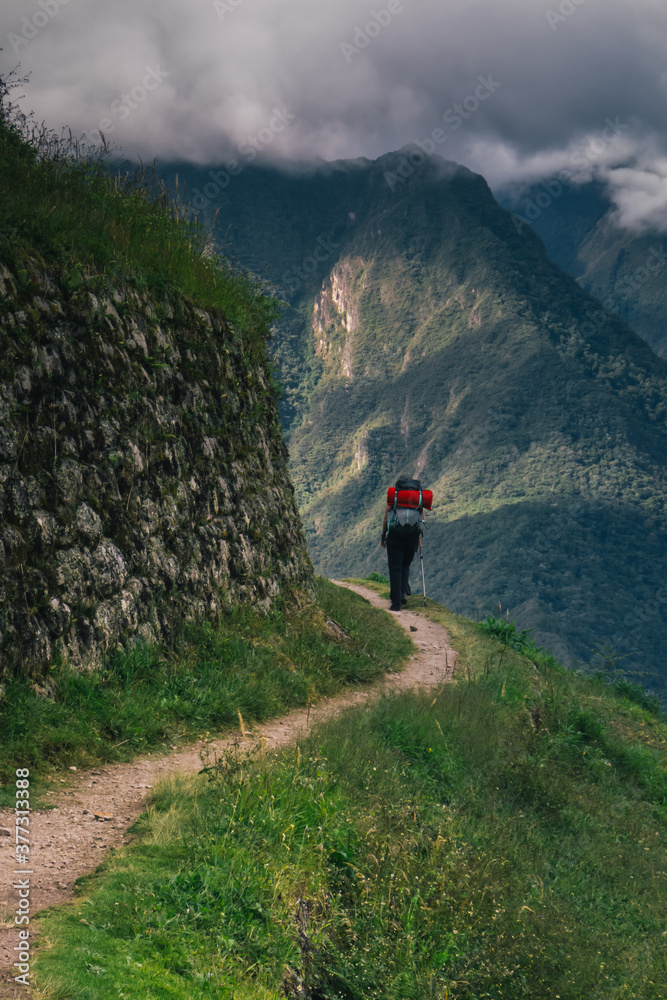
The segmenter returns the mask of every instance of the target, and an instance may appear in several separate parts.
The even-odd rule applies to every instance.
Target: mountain
[[[522,190],[510,188],[497,193],[499,202],[532,227],[543,240],[550,258],[579,281],[584,288],[600,299],[608,310],[620,316],[642,336],[662,358],[667,357],[667,285],[665,281],[667,258],[664,247],[665,234],[657,231],[640,234],[619,227],[615,220],[615,209],[602,184],[594,181],[580,186],[563,184],[555,177]]]
[[[313,562],[323,575],[359,575],[384,568],[379,536],[386,487],[401,473],[418,476],[435,491],[436,504],[423,545],[428,593],[457,611],[477,616],[502,608],[568,663],[591,659],[593,649],[608,643],[619,666],[660,688],[664,683],[664,639],[667,605],[662,566],[667,550],[665,507],[667,424],[667,366],[640,337],[551,262],[540,239],[497,204],[483,178],[437,157],[422,161],[406,150],[373,161],[342,162],[291,175],[250,165],[210,197],[207,211],[218,210],[218,241],[244,265],[266,278],[286,299],[283,319],[276,329],[276,355],[287,388],[283,414],[291,455],[291,468]],[[180,171],[202,193],[208,172]]]

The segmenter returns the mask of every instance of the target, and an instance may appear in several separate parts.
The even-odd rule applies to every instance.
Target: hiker
[[[403,604],[407,604],[407,598],[411,593],[409,582],[410,565],[417,550],[424,522],[424,500],[420,481],[402,477],[397,480],[394,488],[388,491],[388,500],[383,522],[381,544],[387,551],[390,585],[391,611],[400,611]],[[428,508],[430,509],[431,495],[429,492]],[[406,506],[399,505],[399,500],[405,501]]]

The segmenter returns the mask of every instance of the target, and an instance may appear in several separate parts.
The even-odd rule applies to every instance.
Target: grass
[[[21,678],[6,684],[0,707],[0,727],[4,735],[0,751],[0,779],[9,783],[16,767],[28,767],[36,786],[69,768],[127,759],[152,749],[163,749],[177,741],[238,724],[238,710],[247,722],[266,719],[339,691],[343,685],[364,683],[405,661],[412,645],[396,622],[390,622],[358,596],[321,579],[317,581],[317,602],[275,611],[268,618],[242,611],[222,620],[216,629],[207,624],[185,627],[170,651],[144,644],[111,654],[99,673],[76,672],[60,666],[49,675],[52,698],[38,696],[29,681]],[[13,785],[6,785],[4,798],[10,802]]]
[[[593,663],[587,670],[595,680],[608,686],[614,694],[637,704],[655,716],[663,716],[663,708],[658,697],[649,693],[639,684],[635,684],[623,677],[617,666],[617,662],[612,649],[605,647],[594,652]],[[524,654],[539,669],[546,665],[556,669],[560,665],[551,654],[542,647],[538,647],[529,634],[531,630],[518,630],[507,612],[505,619],[499,616],[487,614],[484,620],[477,624],[477,628],[486,635],[494,636],[499,642]]]
[[[36,254],[59,271],[62,290],[71,295],[90,287],[116,289],[129,282],[132,287],[195,301],[199,308],[221,310],[239,331],[263,344],[269,334],[269,328],[277,313],[275,304],[249,276],[234,269],[224,257],[211,251],[209,234],[187,205],[171,201],[164,185],[155,181],[155,170],[131,169],[115,174],[106,150],[82,146],[70,137],[65,139],[36,126],[9,102],[11,83],[0,79],[0,178],[3,194],[0,204],[0,258],[13,266],[26,288],[30,287],[29,268]]]
[[[162,783],[139,827],[140,842],[110,855],[96,875],[81,881],[77,901],[46,916],[36,965],[39,1000],[231,997],[276,997],[496,1000],[617,1000],[622,997],[663,998],[667,971],[662,934],[667,916],[665,725],[639,706],[590,679],[547,664],[538,672],[525,657],[432,603],[422,612],[435,620],[447,619],[460,659],[457,681],[434,695],[404,694],[354,709],[323,726],[296,747],[272,757],[228,755],[202,775]]]
[[[499,616],[487,614],[484,621],[480,622],[477,627],[486,634],[493,636],[503,643],[528,655],[533,650],[537,653],[541,652],[530,639],[529,633],[533,630],[523,630],[519,631],[507,613],[505,619]]]

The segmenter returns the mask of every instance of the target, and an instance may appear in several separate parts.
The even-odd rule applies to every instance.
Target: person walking
[[[387,550],[388,566],[390,582],[390,611],[399,612],[411,593],[409,582],[410,566],[417,550],[424,519],[423,508],[405,507],[398,504],[399,492],[404,490],[422,492],[419,481],[401,477],[396,483],[393,503],[388,501],[383,520],[381,546]]]

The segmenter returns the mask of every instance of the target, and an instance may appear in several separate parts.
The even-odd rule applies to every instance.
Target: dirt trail
[[[445,628],[407,610],[396,615],[397,621],[409,631],[417,649],[403,671],[386,675],[363,690],[350,691],[312,706],[309,711],[299,710],[261,725],[253,725],[243,738],[239,732],[211,740],[200,740],[180,751],[175,747],[170,755],[149,755],[127,763],[100,766],[90,771],[73,773],[61,792],[49,791],[54,808],[30,812],[30,913],[72,899],[75,879],[96,869],[109,849],[130,841],[127,831],[143,810],[150,790],[161,778],[177,773],[186,774],[202,769],[201,753],[219,754],[241,740],[251,744],[264,738],[267,750],[279,749],[307,732],[310,727],[345,708],[360,703],[381,692],[421,686],[436,686],[451,679],[456,657]],[[12,829],[12,837],[0,836],[0,1000],[28,995],[25,987],[13,983],[14,948],[18,943],[18,933],[14,923],[19,893],[11,887],[20,876],[15,876],[14,811],[0,810],[0,827]],[[359,586],[340,583],[369,600],[372,605],[385,609],[388,604],[372,591]],[[38,925],[30,921],[30,938],[33,942]],[[111,817],[98,820],[95,813]]]

